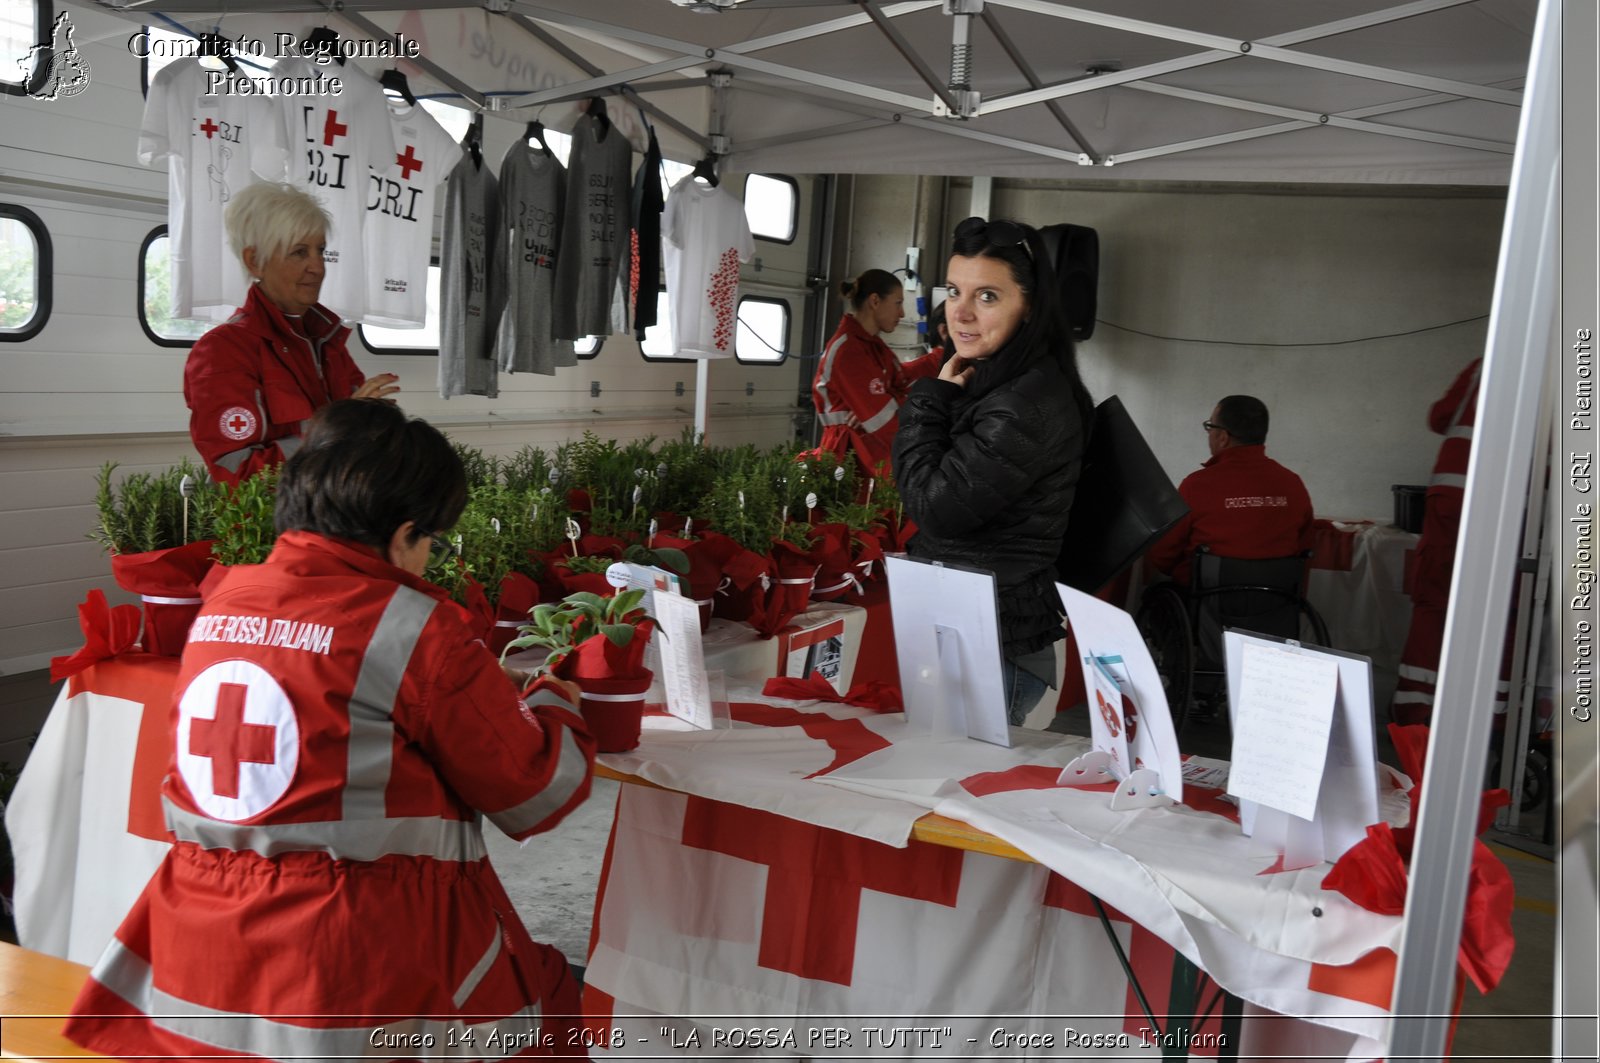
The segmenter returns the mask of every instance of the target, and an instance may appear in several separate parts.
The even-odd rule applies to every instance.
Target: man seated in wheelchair
[[[1191,563],[1198,547],[1224,558],[1257,559],[1288,557],[1312,549],[1313,507],[1301,477],[1266,455],[1265,445],[1269,424],[1268,409],[1257,397],[1232,394],[1221,399],[1203,423],[1211,457],[1181,482],[1179,490],[1190,512],[1146,554],[1153,570],[1169,575],[1181,588],[1191,586]]]

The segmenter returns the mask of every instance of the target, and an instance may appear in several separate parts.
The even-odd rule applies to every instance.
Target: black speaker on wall
[[[1096,319],[1099,246],[1097,230],[1088,227],[1068,224],[1056,224],[1043,227],[1039,231],[1057,274],[1060,301],[1074,341],[1087,340],[1093,333]]]

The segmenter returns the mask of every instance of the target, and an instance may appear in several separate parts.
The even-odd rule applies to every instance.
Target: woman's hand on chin
[[[956,353],[948,359],[941,368],[939,379],[965,387],[975,371],[975,362]]]

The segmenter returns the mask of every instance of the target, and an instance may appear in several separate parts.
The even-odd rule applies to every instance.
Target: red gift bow
[[[1368,826],[1366,837],[1341,856],[1322,883],[1323,888],[1338,891],[1360,907],[1380,914],[1397,915],[1403,913],[1429,733],[1428,726],[1389,724],[1389,731],[1403,770],[1415,781],[1408,795],[1411,807],[1408,826],[1395,829],[1384,823]],[[1482,841],[1475,838],[1458,960],[1481,993],[1488,993],[1497,986],[1509,964],[1515,946],[1510,922],[1515,890],[1507,868]],[[1502,788],[1483,792],[1476,832],[1481,834],[1492,822],[1495,811],[1509,804],[1509,794]]]
[[[111,607],[101,589],[89,590],[85,601],[78,606],[80,624],[86,644],[72,655],[51,658],[50,669],[52,682],[60,681],[75,675],[99,662],[125,653],[136,644],[140,633],[142,615],[139,607],[127,604]]]
[[[848,704],[887,713],[903,711],[903,702],[899,690],[883,681],[872,680],[854,684],[846,694],[839,694],[827,679],[814,672],[803,678],[776,677],[767,679],[762,690],[763,695],[794,700],[808,700]]]

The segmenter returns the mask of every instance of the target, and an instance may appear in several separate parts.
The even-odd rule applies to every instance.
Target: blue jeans
[[[1050,684],[1010,660],[1005,660],[1003,666],[1003,672],[1008,721],[1013,726],[1021,725],[1029,712],[1044,694]]]

